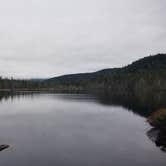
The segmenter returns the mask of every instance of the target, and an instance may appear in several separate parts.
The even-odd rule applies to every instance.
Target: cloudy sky
[[[12,76],[19,78],[50,77],[68,73],[87,72],[95,71],[103,68],[112,67],[118,67],[123,66],[139,58],[161,52],[166,52],[166,0],[0,0],[0,75],[5,76]]]

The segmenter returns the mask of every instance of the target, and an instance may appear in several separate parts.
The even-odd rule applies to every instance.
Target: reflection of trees
[[[142,116],[147,117],[153,112],[161,108],[165,108],[166,106],[166,92],[154,92],[146,94],[146,93],[142,95],[138,95],[130,93],[121,95],[117,95],[116,93],[112,93],[114,94],[103,92],[105,93],[98,93],[97,96],[98,101],[102,104],[107,105],[112,105],[121,106]]]
[[[20,98],[24,96],[26,96],[33,97],[35,93],[36,94],[38,92],[13,92],[15,93],[7,92],[0,92],[0,102],[4,100],[10,100],[8,99],[13,100],[15,98]]]
[[[153,112],[162,108],[166,108],[166,92],[151,92],[150,94],[138,95],[130,93],[121,95],[113,94],[105,92],[103,93],[99,93],[95,94],[95,101],[105,105],[108,105],[121,106],[135,113],[145,117],[149,117],[149,115]],[[166,132],[154,128],[147,132],[147,136],[163,151],[166,151]],[[17,98],[27,95],[30,97],[33,97],[35,93],[25,92],[27,93],[22,92],[16,93],[10,93],[2,92],[4,93],[0,93],[0,101],[16,98],[14,97],[18,97]]]
[[[136,94],[127,94],[121,95],[106,93],[100,93],[96,96],[98,96],[98,101],[103,104],[108,105],[113,105],[122,106],[135,113],[145,117],[149,117],[154,111],[159,110],[162,108],[166,108],[166,92],[152,92],[149,94],[140,95]],[[166,131],[164,130],[153,128],[151,130],[147,132],[147,136],[155,143],[158,148],[159,146],[161,150],[165,152],[166,152]]]
[[[11,93],[7,92],[0,92],[0,101],[5,100],[6,100],[13,97],[13,95]]]

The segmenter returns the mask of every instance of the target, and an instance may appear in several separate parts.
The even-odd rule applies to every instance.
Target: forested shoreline
[[[156,54],[158,55],[149,56],[139,60],[127,66],[120,68],[112,68],[90,73],[73,74],[56,77],[48,79],[35,79],[23,80],[19,79],[19,80],[11,78],[12,79],[0,77],[0,90],[3,91],[41,91],[64,92],[82,92],[86,91],[87,92],[106,91],[112,93],[120,94],[127,93],[131,93],[131,92],[135,94],[140,95],[144,93],[155,91],[166,91],[166,54]]]

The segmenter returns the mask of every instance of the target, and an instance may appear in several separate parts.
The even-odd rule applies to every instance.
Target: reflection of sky
[[[127,111],[121,107],[105,106],[93,101],[90,97],[91,103],[81,99],[81,95],[75,95],[71,95],[72,100],[67,100],[70,96],[68,95],[66,99],[61,96],[53,94],[49,95],[45,94],[31,97],[26,96],[5,101],[0,103],[1,110],[0,113],[0,142],[9,144],[11,147],[0,154],[0,165],[15,166],[34,166],[38,165],[43,166],[49,165],[78,166],[89,165],[93,166],[100,165],[110,166],[112,163],[116,166],[126,165],[147,166],[164,166],[166,161],[164,154],[158,150],[146,136],[146,131],[150,129],[144,118]],[[86,98],[84,94],[82,98]]]

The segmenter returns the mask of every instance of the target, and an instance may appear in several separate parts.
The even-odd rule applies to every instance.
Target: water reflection
[[[133,94],[117,95],[116,94],[100,93],[88,95],[80,95],[80,98],[78,94],[76,95],[73,94],[71,98],[71,95],[65,95],[61,94],[55,96],[61,98],[65,100],[75,101],[76,100],[89,102],[91,101],[99,103],[103,105],[117,106],[121,106],[128,110],[147,118],[151,113],[162,108],[166,108],[166,94],[165,92],[155,93],[154,92],[151,94],[147,94],[142,96],[138,96]],[[162,151],[166,152],[166,132],[164,131],[159,130],[155,128],[150,129],[152,130],[147,131],[147,135],[150,140],[155,143],[155,145],[161,149]],[[1,92],[0,95],[0,102],[2,102],[6,100],[11,100],[11,101],[16,98],[20,99],[18,98],[28,97],[32,98],[38,94],[34,93],[29,93],[25,92],[17,93],[12,93]]]
[[[153,112],[162,108],[166,108],[166,92],[161,92],[159,93],[155,92],[150,94],[145,94],[141,96],[140,96],[133,94],[129,94],[119,95],[107,93],[100,93],[96,94],[99,103],[100,102],[101,104],[108,105],[121,106],[133,112],[142,116],[147,117]]]
[[[38,92],[39,93],[34,92],[36,93],[32,92],[12,92],[14,93],[8,92],[0,92],[0,102],[7,101],[7,100],[11,100],[11,101],[17,98],[17,99],[25,97],[29,97],[32,98],[37,94],[41,94]]]
[[[98,95],[98,99],[100,103],[108,105],[120,105],[129,110],[135,113],[145,117],[148,118],[151,114],[152,113],[163,108],[166,108],[166,92],[153,92],[150,94],[145,94],[142,96],[141,96],[134,94],[127,94],[122,96],[120,95],[113,94],[113,95],[106,93],[99,93]],[[155,143],[155,145],[161,149],[162,151],[166,152],[166,131],[164,130],[153,128],[147,132],[147,135],[150,140]]]

